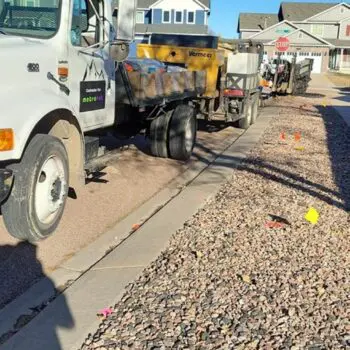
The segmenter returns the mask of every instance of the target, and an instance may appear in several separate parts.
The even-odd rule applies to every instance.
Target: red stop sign
[[[276,49],[281,52],[285,52],[289,49],[290,45],[290,42],[288,38],[284,37],[280,37],[276,42],[275,45]]]

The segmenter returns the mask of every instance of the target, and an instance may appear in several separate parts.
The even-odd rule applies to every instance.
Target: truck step
[[[88,176],[95,173],[99,172],[105,168],[111,163],[115,162],[118,158],[120,154],[120,150],[112,150],[114,151],[109,151],[102,155],[98,157],[92,159],[85,163],[85,170]]]
[[[91,160],[95,158],[100,157],[104,154],[106,149],[104,146],[100,146],[100,138],[95,136],[85,136],[85,162],[87,163]]]

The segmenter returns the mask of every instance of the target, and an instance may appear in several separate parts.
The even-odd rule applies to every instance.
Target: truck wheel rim
[[[40,171],[36,182],[34,202],[35,204],[35,210],[37,217],[42,224],[49,224],[55,220],[57,214],[64,203],[66,187],[67,183],[66,184],[65,169],[62,160],[56,156],[52,156],[46,160]]]

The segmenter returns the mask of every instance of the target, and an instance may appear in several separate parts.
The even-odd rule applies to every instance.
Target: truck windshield
[[[52,37],[58,31],[60,16],[60,0],[0,0],[0,35],[4,34],[44,38]]]

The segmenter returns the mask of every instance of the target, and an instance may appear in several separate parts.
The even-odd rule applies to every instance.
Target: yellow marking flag
[[[315,208],[311,207],[307,213],[306,212],[305,219],[308,221],[312,224],[315,225],[318,223],[319,219],[319,213]]]

